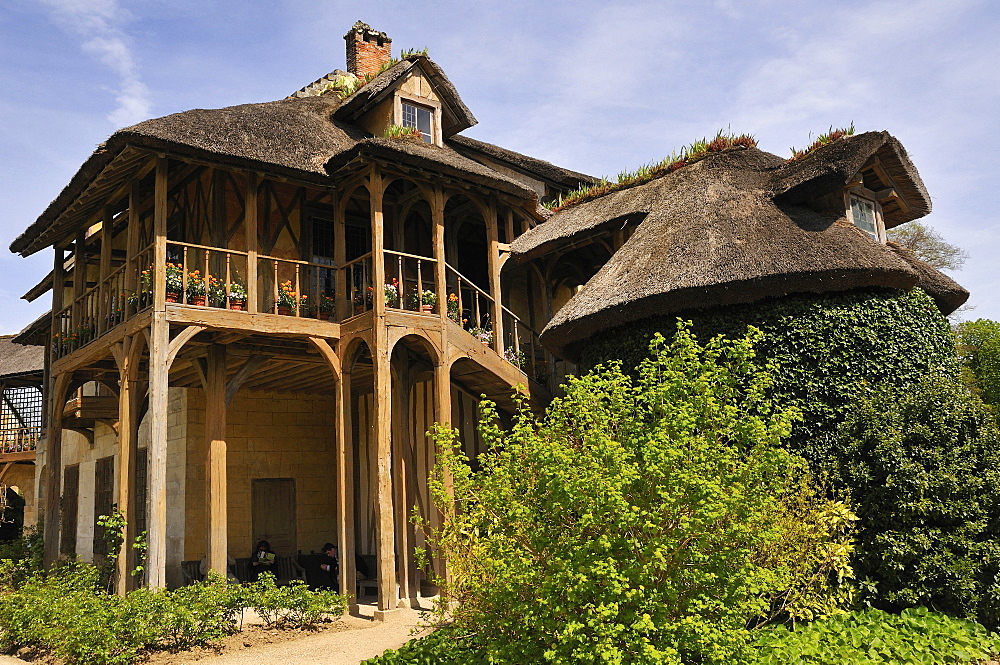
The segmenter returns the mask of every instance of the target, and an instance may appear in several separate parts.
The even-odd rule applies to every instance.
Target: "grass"
[[[368,72],[361,76],[350,73],[338,77],[328,84],[320,91],[320,95],[330,93],[338,95],[342,101],[355,94],[362,87],[390,68],[402,61],[409,58],[428,55],[428,49],[425,47],[421,49],[405,49],[401,51],[399,59],[391,57],[373,74]]]
[[[619,173],[614,181],[604,178],[592,185],[585,185],[542,205],[554,212],[598,197],[611,192],[640,185],[694,163],[713,153],[756,147],[757,141],[751,134],[733,135],[721,130],[710,140],[704,138],[680,149],[658,162],[643,165],[632,171],[626,171]]]
[[[855,131],[853,121],[848,127],[835,129],[831,126],[827,133],[820,134],[814,142],[805,149],[798,150],[794,147],[791,148],[792,156],[786,161],[791,162],[798,161],[822,147],[845,137],[854,135]]]

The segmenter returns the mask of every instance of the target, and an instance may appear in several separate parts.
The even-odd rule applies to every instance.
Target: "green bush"
[[[880,609],[893,610],[923,605],[959,617],[975,618],[991,629],[1000,625],[1000,434],[988,408],[956,379],[930,376],[905,389],[886,388],[863,395],[848,415],[838,435],[838,454],[833,463],[833,480],[848,491],[860,520],[853,561],[863,600]]]
[[[252,587],[229,584],[220,576],[171,591],[135,590],[123,596],[107,594],[102,587],[100,570],[93,565],[70,561],[48,574],[35,573],[18,587],[0,591],[0,648],[34,647],[63,659],[68,663],[95,665],[126,665],[133,662],[145,651],[167,649],[174,650],[208,643],[236,631],[236,619],[245,607],[265,605],[272,618],[270,622],[293,626],[314,625],[323,615],[341,615],[346,610],[346,599],[331,592],[311,592],[303,585],[276,589],[272,578]]]
[[[803,416],[787,439],[788,446],[816,464],[830,456],[831,437],[860,389],[865,385],[909,385],[931,371],[958,374],[953,335],[947,320],[930,297],[919,288],[905,293],[886,289],[838,293],[797,295],[750,304],[682,313],[682,318],[693,320],[693,330],[702,340],[720,333],[732,338],[742,337],[750,325],[764,333],[756,345],[758,357],[778,363],[771,394],[780,404],[797,408]],[[654,333],[669,333],[676,325],[676,316],[665,316],[641,321],[594,336],[582,350],[581,366],[586,367],[612,359],[620,359],[626,368],[634,367],[645,357],[647,345]]]
[[[276,586],[273,574],[265,572],[261,574],[258,580],[245,589],[246,604],[255,610],[268,627],[279,625],[291,627],[313,627],[325,617],[342,615],[347,610],[347,598],[327,588],[311,591],[305,582],[294,580],[284,586]]]
[[[756,642],[758,653],[753,665],[787,665],[791,663],[853,665],[953,665],[957,663],[985,660],[1000,653],[1000,635],[989,632],[978,624],[917,608],[904,610],[898,615],[872,609],[829,617],[790,629],[784,626],[776,626],[759,632]]]
[[[979,319],[971,322],[962,322],[956,328],[959,355],[963,363],[963,368],[971,377],[972,386],[985,402],[1000,408],[1000,322],[984,319]]]
[[[443,627],[424,637],[411,640],[397,650],[388,650],[378,657],[362,661],[361,665],[477,665],[489,663],[483,651],[474,645],[463,632],[452,627]]]
[[[451,578],[445,589],[453,631],[411,647],[412,660],[380,662],[426,662],[441,648],[449,659],[478,653],[489,662],[719,663],[747,657],[750,634],[746,627],[773,615],[809,616],[831,612],[839,601],[829,577],[836,569],[844,573],[851,546],[842,531],[852,516],[843,506],[820,499],[803,480],[804,462],[780,446],[796,415],[765,398],[772,376],[753,362],[752,338],[731,342],[716,338],[702,347],[682,328],[669,348],[660,336],[651,345],[652,357],[641,364],[635,381],[616,368],[600,369],[568,383],[565,397],[555,400],[540,421],[523,408],[510,431],[502,430],[492,407],[485,407],[480,431],[489,446],[481,472],[473,472],[460,453],[452,430],[435,430],[441,453],[431,487],[446,520],[433,541],[448,558]]]

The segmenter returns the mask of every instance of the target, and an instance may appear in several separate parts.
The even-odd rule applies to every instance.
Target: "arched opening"
[[[344,264],[343,268],[346,273],[346,299],[350,311],[339,318],[344,318],[370,310],[373,306],[372,251],[372,235],[370,209],[370,196],[366,187],[358,186],[344,200],[342,211],[344,226],[343,240],[344,246]]]
[[[437,301],[435,267],[436,263],[433,257],[433,226],[430,206],[424,195],[424,191],[411,181],[400,178],[391,182],[383,194],[383,218],[386,284],[384,290],[386,307],[406,310],[431,312]]]
[[[418,567],[416,549],[427,549],[427,533],[412,522],[411,515],[416,514],[427,521],[430,529],[439,526],[439,515],[432,502],[428,482],[435,460],[435,444],[427,434],[435,421],[434,372],[436,353],[424,339],[410,334],[396,343],[391,354],[392,400],[391,426],[392,430],[392,475],[395,539],[398,558],[397,570],[401,597],[413,599],[434,594],[438,591],[430,585],[435,573],[444,573],[435,567],[441,563],[430,560]]]
[[[448,198],[444,213],[445,235],[446,277],[449,318],[465,328],[482,340],[492,342],[493,335],[491,317],[493,298],[490,292],[490,282],[486,223],[479,208],[474,201],[464,194],[458,194]]]

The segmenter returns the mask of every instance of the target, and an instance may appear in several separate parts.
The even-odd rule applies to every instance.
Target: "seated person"
[[[260,573],[265,572],[273,572],[276,556],[267,540],[260,540],[251,556],[249,571],[249,581],[254,582],[258,580]]]
[[[324,556],[319,566],[321,572],[322,586],[326,588],[332,588],[339,593],[339,559],[337,546],[328,542],[322,546],[322,552]]]

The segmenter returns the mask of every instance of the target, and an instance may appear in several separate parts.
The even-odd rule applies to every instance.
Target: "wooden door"
[[[294,479],[254,479],[252,486],[252,541],[253,545],[262,540],[267,540],[278,555],[295,555],[297,551],[297,531],[295,485]]]

